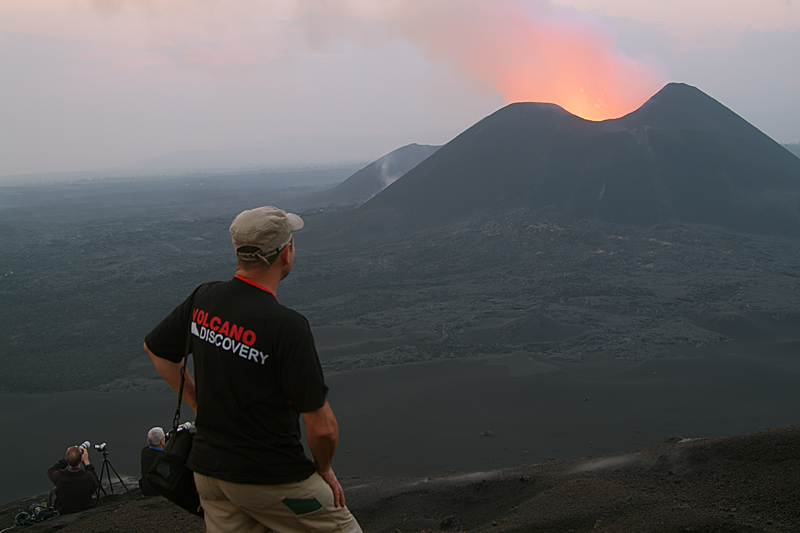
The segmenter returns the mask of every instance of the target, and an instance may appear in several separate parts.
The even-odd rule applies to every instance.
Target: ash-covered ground
[[[800,249],[796,239],[740,233],[711,226],[675,224],[652,227],[625,226],[595,221],[561,221],[538,212],[519,211],[510,213],[488,213],[463,223],[407,234],[388,235],[382,242],[355,239],[350,245],[304,244],[302,231],[297,237],[297,267],[280,288],[279,300],[305,314],[313,327],[325,368],[335,371],[450,358],[500,355],[519,351],[557,361],[581,361],[587,354],[604,353],[619,359],[642,361],[674,355],[687,348],[702,349],[733,341],[749,344],[758,356],[783,358],[795,369],[794,352],[800,340]],[[147,390],[153,374],[137,363],[144,335],[200,282],[232,277],[233,266],[227,229],[231,215],[155,211],[147,216],[126,210],[98,213],[65,223],[44,214],[24,224],[18,212],[4,222],[2,268],[4,363],[9,371],[0,376],[0,390],[7,392],[86,390]]]
[[[335,466],[342,477],[432,476],[602,455],[659,443],[675,435],[714,437],[739,434],[796,423],[800,391],[800,250],[796,239],[734,232],[711,226],[674,224],[646,227],[566,219],[546,210],[482,213],[459,223],[413,232],[337,236],[325,242],[314,235],[317,213],[303,212],[308,228],[297,234],[297,265],[278,292],[279,301],[304,313],[313,326],[342,434]],[[17,458],[0,486],[3,502],[43,491],[49,482],[43,474],[68,445],[87,440],[109,443],[114,464],[123,475],[138,475],[138,452],[151,425],[169,425],[174,407],[174,396],[156,376],[141,348],[145,334],[200,283],[234,274],[227,226],[239,210],[291,198],[266,194],[232,198],[199,192],[189,201],[154,188],[147,197],[109,196],[71,203],[35,203],[0,210],[0,291],[2,295],[0,405],[3,426],[18,429],[0,435],[0,445],[17,450]]]
[[[348,505],[365,531],[378,533],[445,532],[449,531],[472,532],[601,532],[612,533],[643,532],[788,532],[800,529],[800,427],[794,426],[747,435],[713,439],[674,438],[661,445],[613,455],[495,470],[423,478],[343,479]],[[165,533],[201,531],[202,521],[159,497],[143,499],[136,489],[131,497],[124,493],[105,498],[99,507],[79,514],[63,516],[41,524],[25,527],[26,531],[102,532],[109,531],[146,532],[156,527]],[[31,498],[0,506],[0,526],[11,526],[15,512],[38,500]]]

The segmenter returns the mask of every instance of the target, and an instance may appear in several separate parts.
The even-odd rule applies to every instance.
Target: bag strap
[[[187,329],[183,364],[180,370],[181,379],[179,388],[177,405],[173,421],[173,430],[176,432],[180,421],[180,415],[182,396],[185,380],[185,376],[188,360],[190,354],[191,340],[191,320]],[[211,286],[218,284],[221,281],[216,281],[203,284],[196,290],[192,300],[192,309],[194,306],[194,299],[201,293]]]
[[[181,379],[178,394],[177,406],[173,420],[173,430],[177,430],[180,420],[180,414],[182,398],[182,394],[185,382],[185,374],[190,353],[191,337],[191,324],[187,330],[187,331],[184,355],[184,361],[180,371]]]

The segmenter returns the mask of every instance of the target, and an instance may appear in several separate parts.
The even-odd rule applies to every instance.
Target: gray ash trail
[[[308,271],[299,274],[289,296],[317,326],[364,329],[385,334],[378,343],[373,335],[351,341],[348,349],[321,351],[327,365],[338,370],[399,362],[508,353],[521,350],[562,360],[578,360],[594,352],[610,353],[622,358],[640,360],[667,356],[685,348],[707,348],[734,341],[761,342],[766,351],[772,343],[795,341],[800,309],[794,296],[799,287],[794,273],[800,264],[795,238],[749,235],[710,226],[681,224],[640,227],[593,221],[560,223],[522,211],[476,217],[472,221],[416,234],[413,238],[361,248],[359,253],[337,253],[331,249],[306,252]],[[728,327],[728,323],[751,324],[747,329]]]

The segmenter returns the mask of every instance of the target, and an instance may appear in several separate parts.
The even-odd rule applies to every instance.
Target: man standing
[[[279,304],[276,297],[277,285],[291,273],[295,256],[293,232],[303,228],[301,217],[269,206],[241,212],[229,227],[237,260],[236,276],[230,281],[201,286],[146,336],[145,348],[160,375],[177,392],[187,336],[190,332],[191,352],[194,356],[195,381],[187,374],[182,399],[195,410],[197,431],[187,466],[193,471],[205,517],[206,531],[362,531],[345,505],[344,493],[331,466],[338,441],[338,425],[327,399],[327,390],[308,322],[302,315]],[[304,453],[298,419],[302,417],[313,462]]]
[[[142,449],[140,458],[141,476],[139,483],[140,490],[143,496],[155,496],[159,494],[149,483],[146,478],[146,474],[150,467],[158,456],[163,450],[165,443],[165,433],[161,427],[152,427],[147,434],[147,440],[148,446]]]
[[[86,447],[71,446],[67,449],[65,458],[60,460],[47,471],[48,476],[55,486],[54,492],[55,500],[51,506],[56,507],[61,514],[68,514],[83,511],[93,506],[96,502],[95,495],[100,486],[94,467],[90,463]]]

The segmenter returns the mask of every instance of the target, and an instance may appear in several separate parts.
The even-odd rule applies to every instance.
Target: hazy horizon
[[[439,142],[403,142],[409,137],[402,135],[377,137],[351,137],[351,141],[359,139],[365,143],[350,142],[351,151],[327,152],[313,152],[312,148],[304,147],[303,139],[275,139],[266,150],[252,147],[226,150],[183,150],[143,159],[115,167],[81,169],[69,171],[51,171],[22,174],[0,174],[0,187],[6,186],[43,185],[65,183],[84,183],[113,181],[119,179],[148,181],[192,177],[214,177],[226,174],[241,175],[256,173],[301,173],[308,170],[329,169],[349,169],[354,172],[401,147],[413,144],[440,146],[448,143],[452,138]],[[800,159],[800,142],[780,144]],[[347,147],[348,139],[325,138],[330,145],[336,144],[341,148]],[[421,138],[444,137],[444,133],[420,133]],[[281,156],[271,159],[265,158],[265,153]],[[327,181],[318,181],[314,185],[333,184]],[[307,179],[299,185],[309,185]]]

